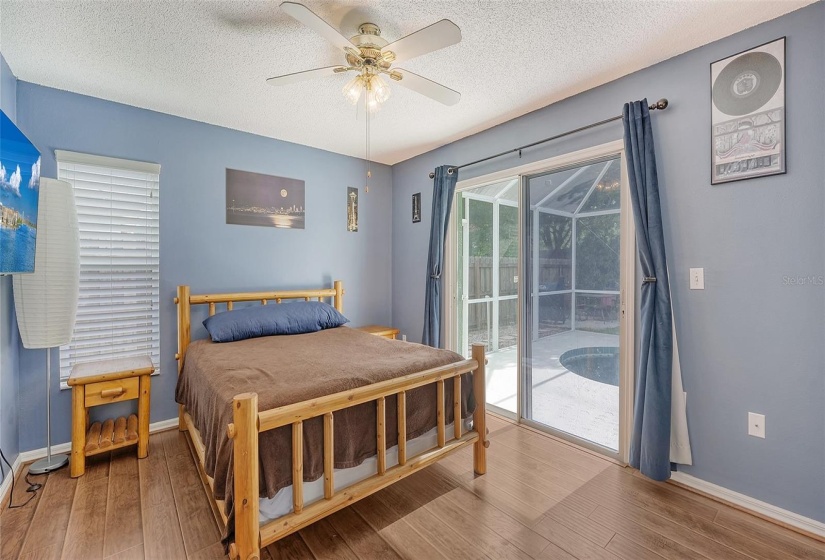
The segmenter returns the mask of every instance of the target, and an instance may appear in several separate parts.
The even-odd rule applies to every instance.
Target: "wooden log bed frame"
[[[474,343],[470,359],[337,393],[260,412],[256,393],[237,394],[233,401],[233,422],[227,426],[227,435],[233,442],[235,519],[235,540],[229,547],[231,559],[260,560],[262,548],[365,497],[370,495],[466,446],[474,445],[474,472],[479,475],[486,473],[486,448],[490,445],[486,438],[485,395],[485,346]],[[334,412],[372,401],[376,403],[377,449],[377,474],[337,491],[334,487]],[[258,451],[259,433],[288,425],[292,425],[293,483],[293,511],[264,525],[259,523],[259,462]],[[336,309],[343,312],[343,282],[335,280],[333,288],[283,291],[192,295],[189,286],[177,286],[178,351],[175,356],[180,374],[191,338],[191,305],[208,305],[209,316],[214,315],[218,304],[225,304],[227,311],[237,302],[280,303],[284,300],[306,300],[331,298]],[[437,447],[411,457],[407,456],[406,423],[406,391],[433,383],[437,384]],[[305,506],[303,495],[303,422],[319,416],[324,417],[324,498]],[[454,385],[454,418],[461,419],[461,375],[472,371],[474,396],[477,405],[473,414],[473,429],[462,434],[462,421],[455,421],[452,437],[448,440],[445,425],[444,383],[450,379]],[[179,405],[179,429],[188,433],[193,452],[197,459],[200,475],[218,522],[226,526],[225,502],[214,499],[214,483],[204,469],[204,445],[189,413]],[[386,468],[385,398],[396,394],[398,405],[398,465]]]

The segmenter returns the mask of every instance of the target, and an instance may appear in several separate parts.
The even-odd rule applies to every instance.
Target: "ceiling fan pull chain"
[[[365,135],[366,139],[366,146],[365,150],[366,154],[366,168],[367,166],[365,193],[369,193],[369,181],[371,177],[370,152],[370,131],[371,117],[369,109],[369,86],[367,82],[367,95],[364,95],[366,124],[366,131]]]

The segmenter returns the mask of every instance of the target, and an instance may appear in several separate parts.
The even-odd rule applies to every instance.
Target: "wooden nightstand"
[[[399,333],[399,329],[391,327],[378,325],[368,325],[370,326],[358,327],[357,329],[374,335],[379,336],[390,339],[395,339]]]
[[[150,376],[155,370],[149,355],[135,358],[125,358],[74,365],[67,384],[72,388],[72,428],[71,477],[78,477],[84,474],[86,457],[137,444],[138,458],[145,458],[148,454],[150,395]],[[89,411],[91,407],[138,399],[138,414],[89,424]]]

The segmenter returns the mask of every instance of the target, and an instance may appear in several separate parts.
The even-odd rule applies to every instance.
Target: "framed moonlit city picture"
[[[226,224],[261,226],[289,229],[305,229],[305,181],[231,169],[226,169]]]
[[[712,134],[712,185],[751,178],[785,173],[786,148],[785,141],[785,37],[773,41],[718,61],[711,64]]]

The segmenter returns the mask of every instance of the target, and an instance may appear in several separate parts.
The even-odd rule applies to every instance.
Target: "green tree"
[[[576,289],[618,291],[620,275],[620,227],[619,214],[608,214],[596,216],[577,218],[576,275]]]
[[[488,202],[473,199],[469,199],[469,251],[471,257],[492,257],[493,231],[493,204]]]

